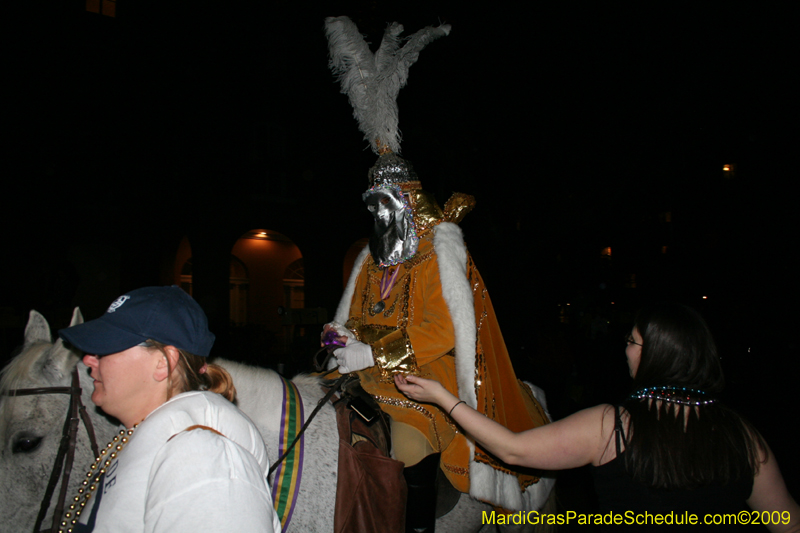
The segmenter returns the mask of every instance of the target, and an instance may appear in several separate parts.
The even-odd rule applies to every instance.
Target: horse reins
[[[311,422],[319,412],[323,405],[327,403],[330,399],[342,386],[348,377],[348,375],[342,375],[339,379],[335,381],[332,388],[318,401],[317,405],[305,422],[291,443],[280,457],[271,466],[268,472],[267,476],[271,475],[290,453]],[[333,354],[333,350],[329,350],[327,345],[316,352],[312,359],[312,361],[317,371],[321,371]],[[322,363],[318,363],[317,358],[322,351],[327,351],[327,354]]]
[[[297,434],[292,442],[274,464],[269,469],[267,476],[270,476],[289,454],[314,418],[320,410],[341,387],[349,375],[343,375],[337,379],[332,388],[322,397]]]
[[[57,530],[64,511],[66,497],[70,475],[73,467],[77,437],[78,423],[82,420],[88,434],[95,458],[99,456],[99,451],[92,422],[81,399],[81,390],[77,365],[72,373],[72,382],[70,387],[50,387],[15,389],[7,391],[6,395],[12,397],[49,394],[70,394],[70,404],[64,424],[61,440],[56,458],[33,531],[35,533],[48,533]],[[54,510],[52,528],[45,530],[39,530],[45,517],[62,469],[63,469],[62,481],[57,504]]]

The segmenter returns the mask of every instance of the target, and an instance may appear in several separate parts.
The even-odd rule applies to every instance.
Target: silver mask
[[[376,264],[382,267],[396,265],[412,257],[416,254],[418,243],[418,238],[412,217],[411,210],[399,187],[395,186],[383,186],[372,188],[365,192],[362,197],[375,220],[373,231],[369,244],[371,253]]]

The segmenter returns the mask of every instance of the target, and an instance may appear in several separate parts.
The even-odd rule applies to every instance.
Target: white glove
[[[371,346],[354,339],[348,338],[346,346],[335,350],[334,354],[339,365],[339,372],[345,374],[365,369],[375,365]]]

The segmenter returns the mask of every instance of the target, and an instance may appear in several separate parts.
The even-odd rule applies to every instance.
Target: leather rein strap
[[[342,375],[334,384],[332,388],[328,391],[326,395],[321,398],[315,408],[309,416],[292,442],[281,456],[269,469],[267,476],[270,476],[281,463],[286,458],[307,428],[323,406],[332,397],[335,392],[339,390],[345,381],[350,376],[346,375]]]
[[[82,420],[88,434],[95,458],[99,456],[99,451],[92,422],[81,399],[81,390],[77,365],[72,373],[72,382],[70,387],[50,387],[15,389],[9,391],[5,394],[11,397],[50,394],[70,394],[70,404],[62,432],[62,436],[56,458],[33,531],[35,533],[45,533],[57,531],[64,511],[66,497],[71,471],[73,467],[77,436],[78,424]],[[58,500],[53,515],[53,522],[51,528],[46,530],[40,530],[48,509],[62,470],[61,483]]]

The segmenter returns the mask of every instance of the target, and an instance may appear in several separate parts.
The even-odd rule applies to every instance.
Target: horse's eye
[[[30,453],[36,450],[40,445],[42,441],[42,437],[20,437],[13,443],[12,452],[13,454],[20,453]]]

